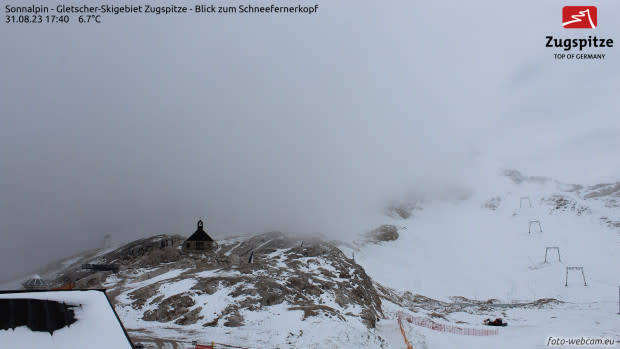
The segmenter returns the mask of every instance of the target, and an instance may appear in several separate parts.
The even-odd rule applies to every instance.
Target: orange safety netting
[[[409,322],[413,324],[431,329],[437,331],[450,333],[462,335],[479,336],[487,336],[496,335],[500,332],[496,329],[486,329],[466,328],[454,326],[446,324],[442,324],[438,323],[426,318],[420,317],[415,317],[398,312],[399,325],[401,322],[401,318],[403,318]],[[401,332],[402,330],[402,324],[401,326]]]

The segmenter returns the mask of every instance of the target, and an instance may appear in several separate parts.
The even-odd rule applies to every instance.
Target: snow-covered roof
[[[0,296],[0,343],[8,348],[87,348],[91,349],[126,348],[131,349],[132,345],[104,290],[71,290],[67,291],[3,291]],[[46,311],[20,311],[21,306],[32,307],[43,303],[48,303],[40,308]]]
[[[50,285],[38,275],[34,275],[33,277],[25,281],[23,284],[24,287],[46,287]]]

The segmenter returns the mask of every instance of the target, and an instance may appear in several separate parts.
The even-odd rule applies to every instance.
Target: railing
[[[398,321],[400,329],[402,335],[406,345],[407,345],[407,349],[413,349],[413,347],[411,343],[409,342],[403,327],[402,322],[402,315],[403,315],[400,311],[398,314]]]

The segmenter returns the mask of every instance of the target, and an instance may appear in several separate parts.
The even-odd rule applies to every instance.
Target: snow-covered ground
[[[114,348],[131,348],[130,343],[112,309],[108,300],[102,291],[87,291],[35,292],[11,293],[0,294],[0,299],[26,299],[49,300],[67,304],[73,306],[69,308],[74,312],[76,321],[70,325],[66,326],[55,331],[51,334],[43,331],[34,331],[26,326],[19,326],[14,329],[0,330],[0,348],[57,348],[61,349],[74,348],[99,348],[103,349]],[[57,319],[55,314],[34,314],[42,319],[31,318],[34,325],[41,325],[46,321],[53,321]]]
[[[241,265],[247,265],[247,256],[239,257],[238,250],[248,250],[250,236],[219,240],[220,258],[236,257],[235,267],[213,267],[205,257],[156,265],[127,267],[118,274],[109,275],[102,285],[110,290],[119,315],[134,340],[163,347],[173,347],[171,342],[190,349],[192,339],[204,344],[213,342],[255,348],[403,348],[405,344],[397,320],[399,312],[430,319],[437,323],[466,328],[483,328],[483,319],[501,317],[509,324],[499,329],[499,335],[479,337],[446,333],[404,322],[404,331],[415,348],[546,348],[550,338],[579,338],[620,340],[620,318],[618,304],[620,276],[620,185],[581,188],[545,179],[512,175],[489,179],[486,186],[471,191],[470,195],[452,199],[427,197],[407,207],[417,207],[407,219],[381,217],[375,224],[392,224],[400,228],[398,240],[373,243],[350,240],[338,246],[347,257],[319,253],[300,256],[304,249],[294,250],[299,243],[277,245],[278,235],[257,238],[258,245],[252,245],[255,251],[270,244],[274,247],[256,255],[264,261],[251,271],[241,269]],[[370,330],[362,320],[363,305],[350,301],[344,306],[333,297],[342,287],[359,288],[360,282],[350,282],[360,265],[375,283],[381,298],[382,316]],[[267,279],[274,281],[273,287],[290,287],[289,282],[303,274],[313,276],[310,285],[323,285],[320,295],[309,297],[313,311],[288,301],[265,304],[265,290],[257,292],[259,283]],[[145,319],[147,313],[176,312],[176,306],[187,308],[164,321],[156,316]],[[566,267],[584,267],[586,287],[580,271],[570,271],[566,287]],[[237,316],[243,324],[229,326],[222,323]],[[560,256],[552,249],[544,263],[546,247],[559,247]],[[72,258],[61,265],[82,263],[82,258]],[[184,305],[181,298],[188,296],[194,301]],[[530,227],[530,221],[540,221],[542,232],[535,223]],[[546,302],[539,299],[555,299],[560,302]],[[229,310],[244,301],[244,306]],[[186,323],[183,316],[194,317]]]
[[[347,256],[353,256],[375,282],[402,292],[406,291],[449,303],[464,302],[462,311],[415,309],[383,299],[382,306],[385,317],[378,322],[375,329],[367,329],[359,320],[348,318],[344,321],[322,315],[304,318],[302,311],[292,311],[284,304],[267,307],[260,311],[241,311],[245,325],[237,328],[168,325],[163,329],[160,323],[140,321],[130,306],[123,307],[124,317],[137,320],[129,326],[143,328],[167,338],[190,336],[206,343],[213,341],[252,347],[308,348],[401,348],[405,345],[396,319],[399,312],[426,317],[438,323],[467,328],[483,328],[483,319],[501,317],[510,324],[494,336],[478,337],[444,333],[404,322],[405,332],[415,348],[545,348],[551,339],[570,338],[620,340],[620,317],[617,313],[620,258],[620,230],[607,223],[620,221],[619,209],[609,197],[584,199],[585,189],[580,190],[549,180],[526,180],[518,184],[506,177],[501,177],[464,199],[425,199],[408,219],[384,219],[376,224],[390,223],[400,227],[398,240],[373,244],[339,246]],[[221,287],[215,294],[200,296],[196,303],[206,305],[201,314],[209,319],[231,302],[239,301],[226,296],[231,291]],[[465,299],[454,300],[455,296],[467,298],[473,302],[495,299],[494,304],[480,307],[469,307]],[[538,306],[517,305],[551,297],[560,301]],[[579,271],[570,271],[566,287],[566,266],[583,266],[587,287]],[[187,291],[194,282],[191,278],[187,284],[177,285],[177,292]],[[304,259],[299,270],[317,274],[318,266],[303,267]],[[546,247],[558,247],[560,252],[550,251],[544,263]],[[195,276],[215,276],[221,272],[207,271]],[[278,250],[267,256],[277,259],[282,251]],[[541,221],[542,233],[536,224],[529,226],[530,221]],[[328,298],[323,304],[337,308]],[[163,274],[160,278],[177,274]]]
[[[554,298],[567,303],[544,309],[506,309],[503,316],[500,310],[487,316],[453,313],[446,317],[453,322],[462,321],[479,326],[485,317],[504,317],[511,325],[501,329],[499,336],[480,338],[468,337],[442,333],[409,325],[408,330],[414,347],[445,348],[463,347],[524,348],[544,347],[549,336],[570,337],[590,336],[620,339],[620,317],[617,313],[620,279],[620,229],[606,225],[605,220],[620,221],[620,207],[607,207],[604,200],[584,200],[575,193],[559,191],[560,186],[552,181],[541,183],[526,182],[517,184],[505,178],[495,183],[500,185],[484,189],[463,200],[429,200],[407,220],[394,220],[393,224],[403,227],[398,240],[384,243],[380,246],[367,245],[354,252],[356,259],[374,280],[385,285],[438,299],[448,300],[451,296],[461,296],[478,300],[497,299],[504,303],[531,301],[542,298]],[[543,200],[558,194],[576,202],[576,209],[556,210],[556,205]],[[567,265],[584,267],[587,287],[579,271],[569,271],[567,287],[565,283]],[[483,206],[491,197],[500,197],[499,206],[494,210]],[[546,247],[560,247],[561,263],[555,251],[549,251],[548,263],[544,263]],[[543,232],[539,232],[536,225],[532,225],[532,233],[528,233],[529,221],[540,220]],[[531,199],[532,208],[525,199],[520,209],[520,198],[526,196]],[[579,207],[590,209],[576,214]]]

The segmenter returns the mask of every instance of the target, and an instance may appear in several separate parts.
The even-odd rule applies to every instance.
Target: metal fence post
[[[581,269],[584,282],[584,286],[588,286],[587,285],[584,272],[583,267]]]

